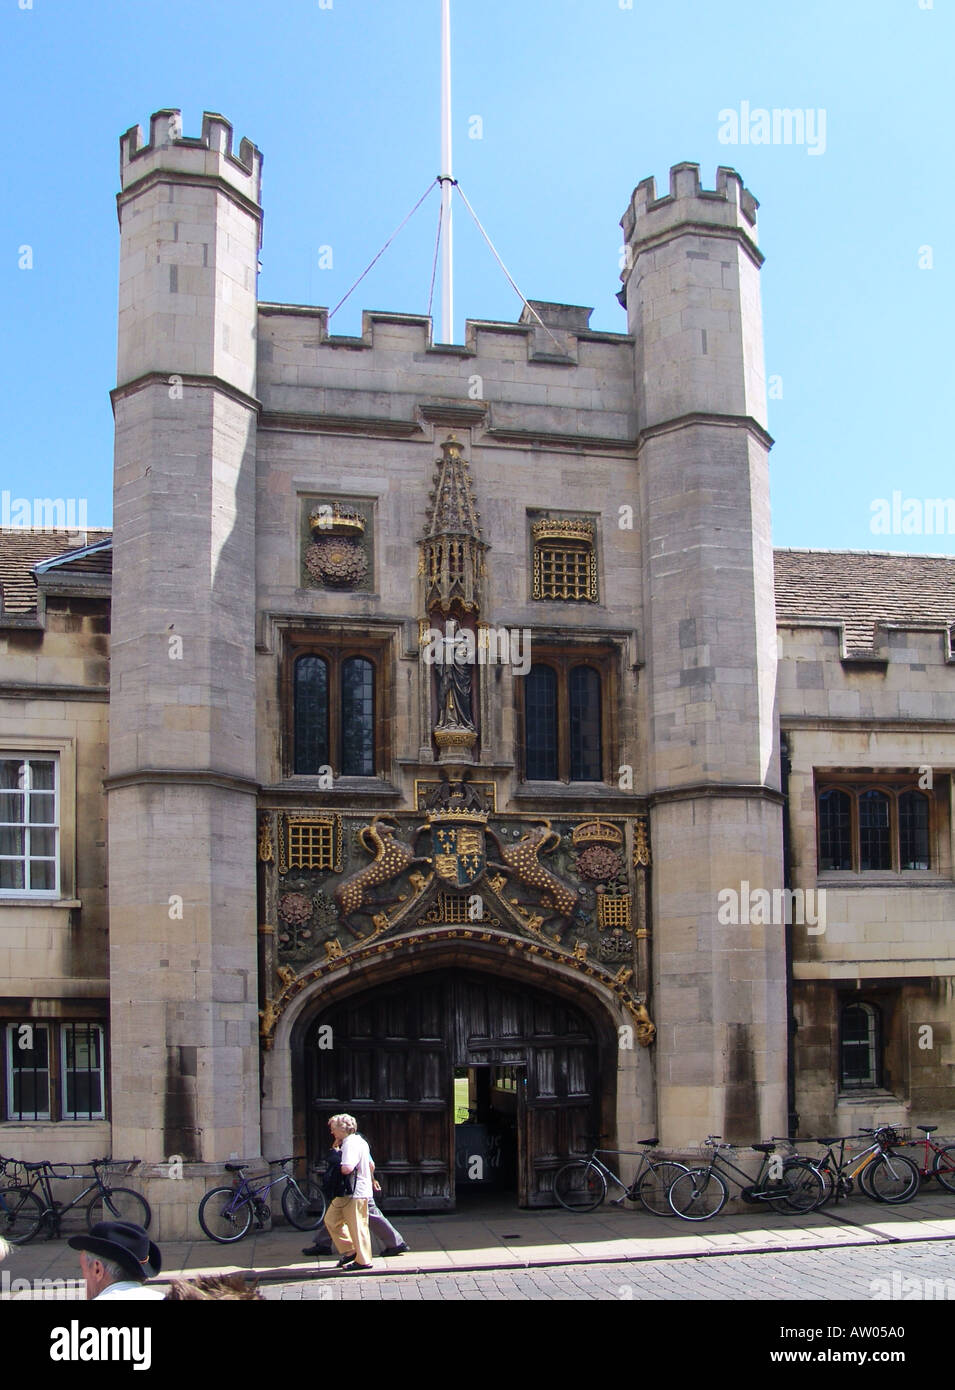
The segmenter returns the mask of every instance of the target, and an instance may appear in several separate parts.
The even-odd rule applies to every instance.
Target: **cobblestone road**
[[[885,1299],[912,1301],[945,1299],[955,1302],[955,1241],[928,1241],[901,1245],[886,1245],[749,1255],[737,1254],[720,1256],[466,1273],[457,1271],[438,1275],[327,1276],[307,1281],[262,1286],[269,1300],[417,1301],[426,1300],[770,1300],[871,1300],[875,1311]]]

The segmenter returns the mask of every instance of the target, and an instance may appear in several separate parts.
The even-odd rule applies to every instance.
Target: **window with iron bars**
[[[105,1119],[105,1029],[102,1024],[91,1022],[52,1022],[29,1020],[7,1023],[3,1033],[5,1091],[3,1113],[5,1120],[42,1120],[89,1121]]]

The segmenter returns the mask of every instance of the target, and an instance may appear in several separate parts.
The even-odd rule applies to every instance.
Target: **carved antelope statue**
[[[375,815],[370,824],[360,828],[356,835],[363,848],[374,855],[373,862],[341,882],[334,890],[334,897],[341,916],[345,917],[362,909],[366,899],[367,890],[397,877],[412,866],[428,862],[415,856],[410,847],[394,838],[399,823],[392,816]]]
[[[542,818],[513,845],[502,845],[494,831],[487,830],[488,837],[494,840],[501,855],[502,863],[489,863],[489,867],[500,869],[527,885],[547,893],[554,903],[556,916],[570,917],[579,901],[578,893],[540,863],[539,854],[550,852],[560,844],[560,835],[551,829],[550,821]]]

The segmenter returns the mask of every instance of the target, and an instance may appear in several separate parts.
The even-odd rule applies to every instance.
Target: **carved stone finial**
[[[425,535],[421,543],[423,568],[426,587],[426,607],[430,611],[436,608],[447,615],[456,604],[466,612],[478,611],[481,602],[487,546],[482,539],[479,519],[467,462],[462,456],[460,443],[452,434],[443,444]]]

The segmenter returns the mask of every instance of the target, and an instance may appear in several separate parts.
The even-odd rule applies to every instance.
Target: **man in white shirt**
[[[368,1144],[357,1132],[357,1122],[351,1115],[339,1114],[328,1120],[335,1145],[341,1152],[341,1172],[346,1178],[354,1174],[354,1190],[350,1196],[336,1196],[330,1201],[325,1218],[325,1225],[341,1257],[338,1267],[350,1272],[371,1270],[372,1266],[371,1243],[368,1222],[368,1204],[373,1195],[371,1162]]]
[[[148,1286],[145,1281],[161,1271],[161,1255],[157,1246],[150,1241],[144,1229],[133,1223],[105,1221],[94,1225],[89,1234],[72,1237],[67,1244],[80,1252],[80,1268],[86,1283],[87,1299],[93,1301],[126,1300],[159,1300],[164,1298],[164,1289]]]

